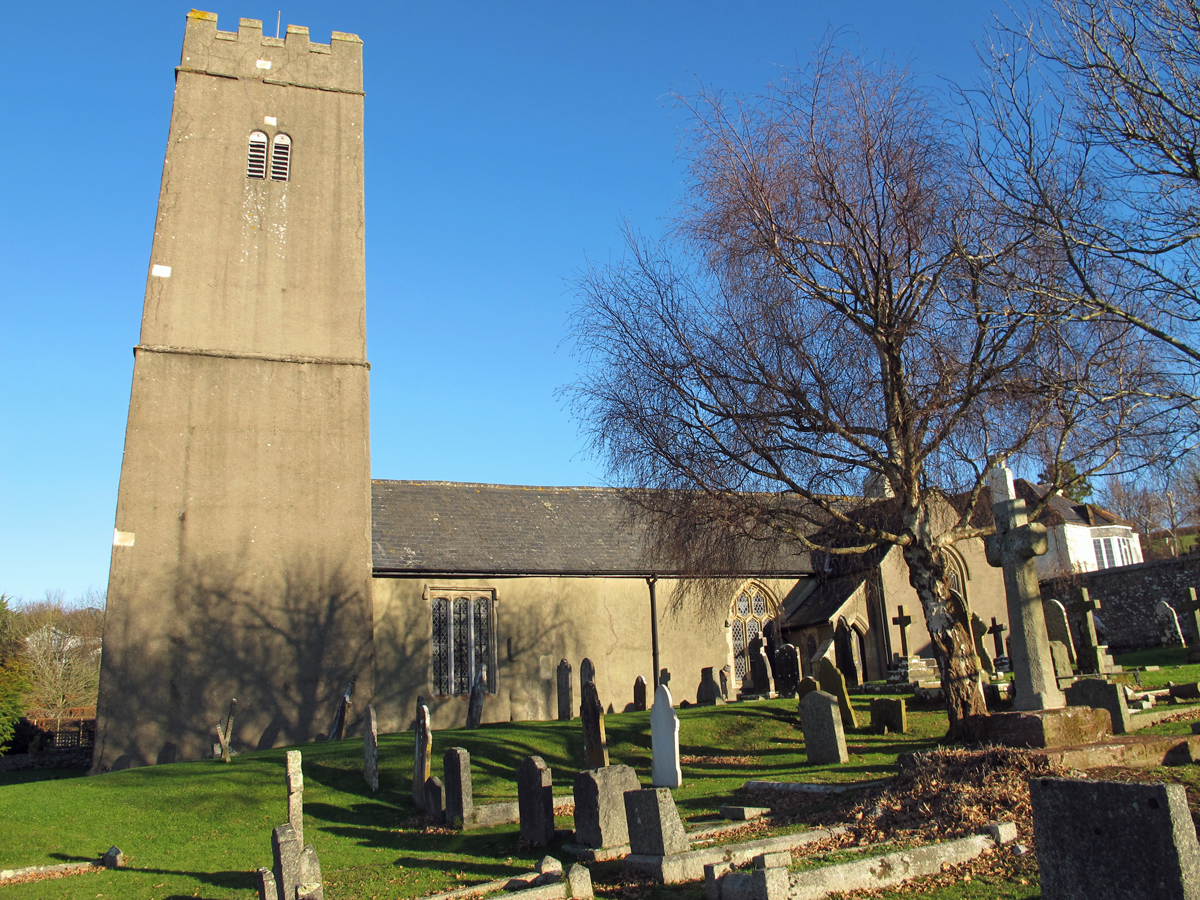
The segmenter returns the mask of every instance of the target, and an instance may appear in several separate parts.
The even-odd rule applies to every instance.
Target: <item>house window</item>
[[[452,696],[469,694],[477,674],[483,669],[487,693],[496,693],[494,592],[489,591],[434,590],[430,592],[432,619],[432,681],[434,694]]]
[[[249,138],[249,145],[247,169],[247,178],[262,179],[266,178],[268,138],[266,134],[260,131],[254,131]]]
[[[1113,567],[1124,563],[1118,563],[1114,554],[1113,538],[1093,539],[1093,545],[1097,563],[1097,567],[1101,569]]]
[[[1120,538],[1118,542],[1121,558],[1121,565],[1129,565],[1133,564],[1133,559],[1131,543],[1130,539]]]
[[[751,584],[745,587],[734,601],[730,623],[733,651],[733,661],[734,673],[738,683],[743,682],[749,673],[750,647],[755,638],[762,636],[766,625],[777,613],[775,602],[760,585]]]
[[[277,134],[272,141],[270,172],[270,178],[274,181],[288,181],[290,174],[290,162],[291,140],[287,134]]]

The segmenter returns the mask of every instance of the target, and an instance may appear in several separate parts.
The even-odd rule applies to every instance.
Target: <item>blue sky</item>
[[[589,259],[604,261],[620,254],[622,221],[651,234],[664,226],[684,188],[677,149],[686,118],[671,99],[704,83],[735,92],[754,92],[808,55],[830,27],[872,54],[892,53],[928,79],[971,80],[994,3],[903,0],[844,2],[443,2],[432,3],[287,3],[281,22],[310,26],[312,40],[326,42],[332,29],[357,33],[365,41],[368,335],[374,477],[542,484],[600,484],[602,468],[588,455],[558,392],[576,372],[567,337],[572,278]],[[159,2],[101,5],[66,2],[8,15],[0,100],[0,322],[0,591],[32,601],[53,588],[72,596],[106,586],[128,398],[173,88],[188,5]],[[279,2],[207,3],[223,30],[236,30],[238,17],[260,18],[272,34]]]

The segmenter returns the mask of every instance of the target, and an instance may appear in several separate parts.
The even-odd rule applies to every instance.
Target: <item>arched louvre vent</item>
[[[247,170],[247,178],[262,179],[266,178],[267,156],[267,134],[257,131],[250,134],[249,141],[249,146]]]
[[[277,134],[272,143],[270,174],[271,180],[280,181],[288,181],[290,173],[290,161],[291,141],[290,137],[284,134]]]

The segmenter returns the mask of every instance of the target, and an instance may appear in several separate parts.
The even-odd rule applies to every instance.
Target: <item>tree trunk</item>
[[[948,737],[953,740],[960,734],[963,717],[989,712],[979,683],[980,669],[970,625],[968,608],[963,599],[950,593],[945,577],[945,565],[940,549],[915,543],[904,547],[903,553],[909,572],[909,579],[921,602],[927,626],[942,674],[942,685],[949,721]]]

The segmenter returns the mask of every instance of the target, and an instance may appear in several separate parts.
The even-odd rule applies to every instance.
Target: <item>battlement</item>
[[[328,90],[358,92],[362,91],[362,41],[357,35],[334,31],[328,44],[311,43],[308,27],[288,24],[285,38],[264,36],[261,20],[241,18],[237,32],[217,30],[217,14],[194,9],[188,14],[180,70],[226,77],[292,84]]]

